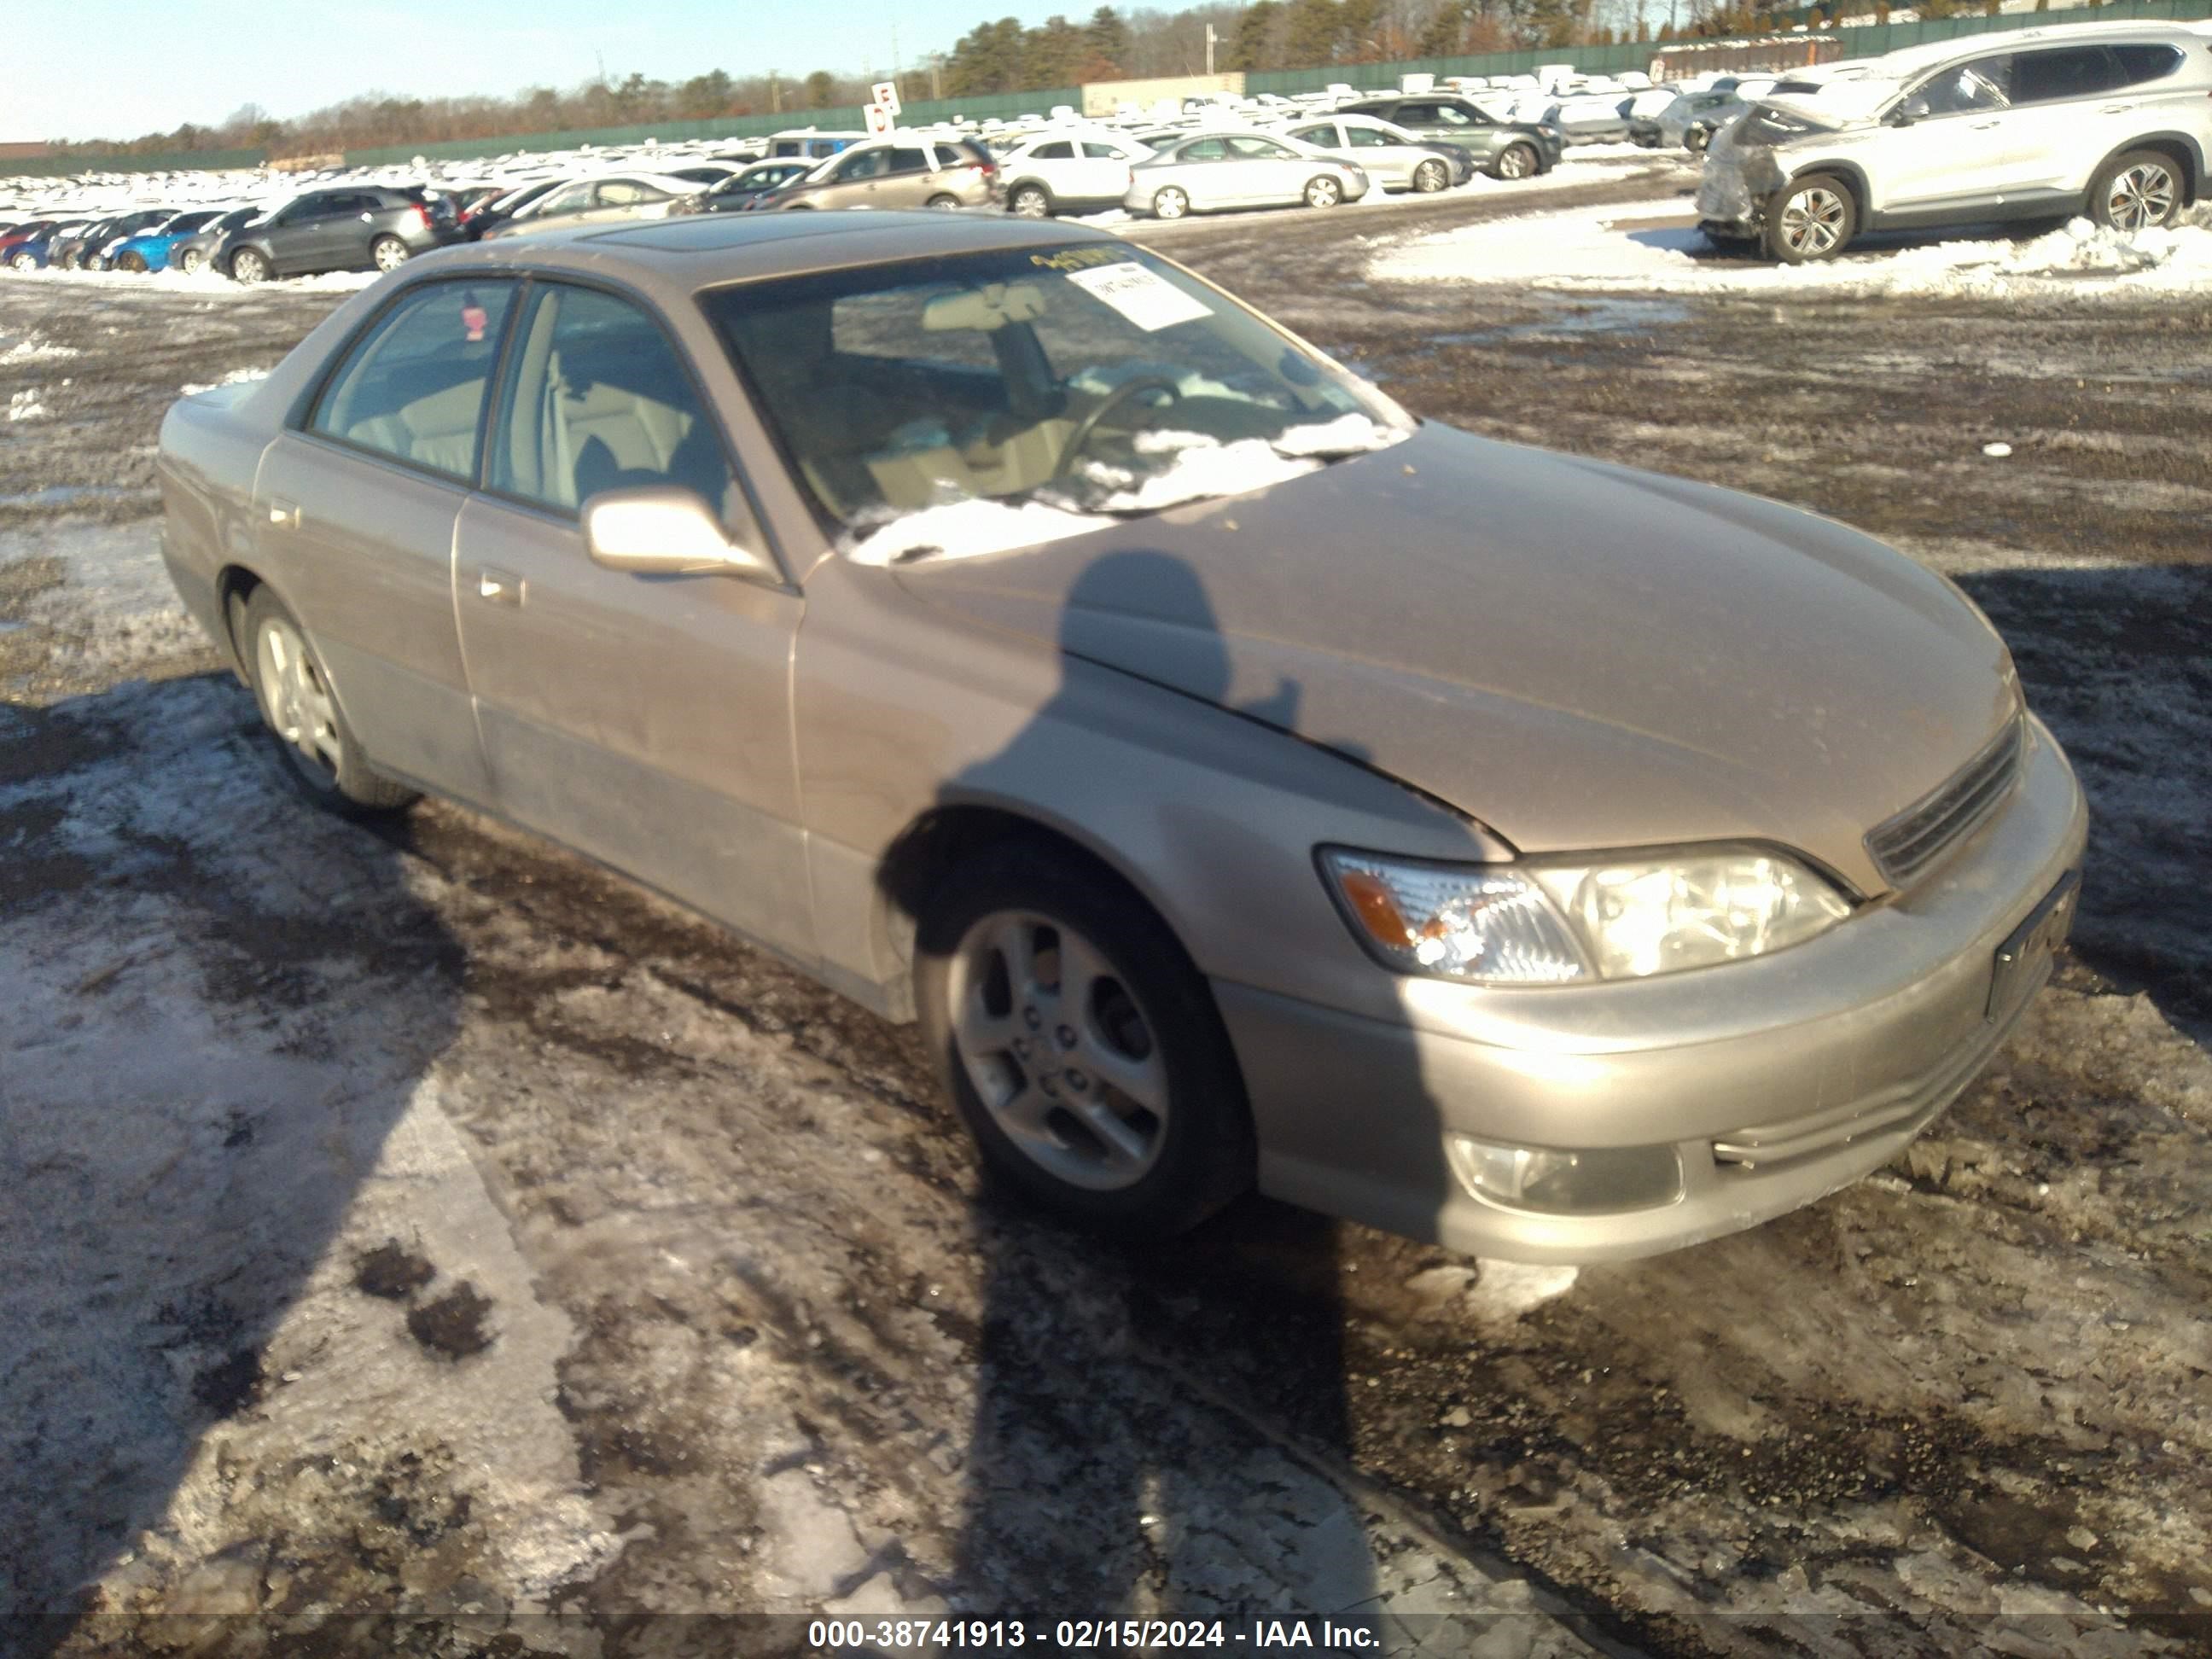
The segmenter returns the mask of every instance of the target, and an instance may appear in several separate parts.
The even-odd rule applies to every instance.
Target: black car
[[[1418,134],[1425,140],[1451,143],[1467,150],[1479,168],[1496,179],[1518,179],[1547,172],[1559,163],[1564,149],[1564,136],[1556,124],[1500,120],[1467,99],[1442,93],[1370,97],[1342,106],[1340,112],[1374,116]]]
[[[514,218],[520,212],[569,180],[566,175],[556,175],[501,194],[463,213],[460,222],[465,240],[479,240],[486,233]]]
[[[687,198],[681,211],[718,213],[745,210],[757,198],[779,187],[803,178],[819,164],[810,158],[780,158],[753,162],[696,197]]]
[[[428,198],[421,188],[354,185],[317,190],[301,196],[271,215],[228,234],[216,249],[212,260],[217,269],[242,283],[257,283],[269,277],[371,267],[392,270],[416,254],[464,240],[451,200]]]

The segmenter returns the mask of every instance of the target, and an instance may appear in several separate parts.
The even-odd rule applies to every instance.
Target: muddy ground
[[[378,832],[319,817],[287,791],[238,690],[173,611],[152,556],[151,440],[177,390],[271,362],[335,301],[275,288],[243,297],[0,285],[0,404],[29,390],[41,413],[0,426],[0,1607],[52,1615],[7,1631],[31,1652],[257,1650],[283,1619],[397,1612],[465,1616],[464,1625],[324,1638],[475,1652],[763,1651],[794,1645],[804,1626],[721,1629],[637,1615],[741,1612],[1358,1613],[1401,1651],[2130,1654],[2212,1645],[2211,1001],[2212,708],[2212,301],[1758,301],[1370,283],[1374,240],[1507,208],[1450,204],[1194,222],[1139,232],[1358,365],[1414,410],[1485,432],[1736,485],[1850,519],[1953,574],[2004,628],[2037,707],[2074,753],[2098,816],[2075,960],[1987,1075],[1895,1166],[1791,1218],[1686,1254],[1576,1273],[1477,1263],[1253,1201],[1171,1249],[1119,1252],[985,1205],[910,1039],[613,878],[471,815],[434,804]],[[1685,175],[1659,167],[1557,199],[1670,196]]]

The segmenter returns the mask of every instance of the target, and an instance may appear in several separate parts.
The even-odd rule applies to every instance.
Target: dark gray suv
[[[1516,179],[1550,171],[1560,160],[1565,143],[1562,131],[1551,122],[1502,121],[1465,98],[1441,94],[1377,96],[1340,106],[1340,113],[1373,116],[1413,132],[1427,141],[1447,143],[1464,149],[1480,169],[1495,179]]]
[[[275,213],[228,234],[213,255],[216,268],[242,283],[256,283],[270,277],[361,268],[394,269],[416,253],[465,240],[449,198],[431,198],[417,187],[344,186],[319,190],[300,196]]]

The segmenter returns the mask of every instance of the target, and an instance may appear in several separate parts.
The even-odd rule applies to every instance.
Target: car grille
[[[1879,825],[1866,836],[1865,844],[1877,867],[1892,885],[1902,888],[1995,812],[2018,778],[2025,744],[2025,717],[2016,714],[1997,738],[1936,790]]]

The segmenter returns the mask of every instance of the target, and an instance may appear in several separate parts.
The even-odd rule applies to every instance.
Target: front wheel
[[[1253,1137],[1239,1072],[1209,990],[1175,937],[1138,897],[1108,875],[1047,845],[1016,839],[987,848],[957,868],[927,903],[917,934],[915,975],[918,1012],[932,1060],[995,1182],[1073,1220],[1127,1237],[1162,1237],[1186,1231],[1247,1188],[1254,1178]]]
[[[144,256],[134,251],[119,256],[116,263],[118,269],[131,274],[143,274],[149,269]]]
[[[20,273],[26,273],[34,270],[37,267],[36,258],[28,252],[17,252],[10,261],[12,269]]]
[[[2123,154],[2100,169],[2087,200],[2091,216],[2100,225],[2126,233],[2172,225],[2181,210],[2182,194],[2172,159],[2156,151],[2138,150]]]
[[[178,264],[182,273],[187,276],[196,275],[205,263],[205,256],[199,249],[188,249],[182,253]]]
[[[1309,180],[1303,193],[1304,204],[1310,208],[1329,209],[1338,205],[1343,198],[1343,186],[1337,179],[1330,175],[1319,175]]]
[[[1445,190],[1449,182],[1449,173],[1445,164],[1438,160],[1423,162],[1415,169],[1412,180],[1413,190],[1419,193],[1435,193]]]
[[[233,254],[230,263],[230,276],[240,283],[252,284],[265,281],[270,273],[267,258],[252,248],[243,248]]]
[[[1493,176],[1504,180],[1516,180],[1531,176],[1535,171],[1538,157],[1531,147],[1523,143],[1513,143],[1501,152],[1492,167]]]
[[[310,800],[346,817],[359,817],[393,811],[412,803],[416,793],[374,771],[363,758],[331,690],[326,673],[294,618],[266,586],[256,588],[243,609],[241,645],[264,723],[276,739],[289,778]]]
[[[1711,138],[1711,130],[1701,127],[1692,127],[1685,133],[1684,144],[1686,150],[1694,155],[1702,155],[1709,149]]]
[[[1009,210],[1018,216],[1037,219],[1051,216],[1051,203],[1048,196],[1042,187],[1033,184],[1025,184],[1015,189],[1009,200]]]
[[[1839,180],[1828,175],[1814,174],[1790,182],[1771,199],[1766,216],[1765,246],[1769,257],[1785,264],[1811,263],[1832,258],[1846,246],[1856,229],[1856,210],[1850,194]]]
[[[409,259],[411,252],[404,241],[396,236],[386,235],[377,238],[373,243],[370,250],[372,263],[378,270],[387,272],[397,269]]]
[[[1163,220],[1178,220],[1189,212],[1189,198],[1185,191],[1176,187],[1166,187],[1157,191],[1152,199],[1152,207],[1154,216]]]

